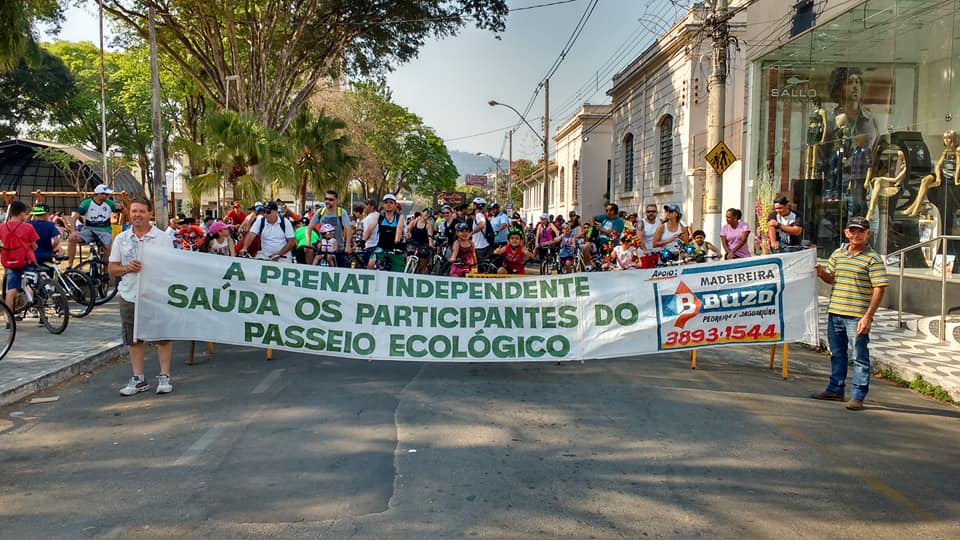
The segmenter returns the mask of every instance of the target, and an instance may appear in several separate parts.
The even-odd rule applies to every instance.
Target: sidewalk
[[[87,318],[71,320],[66,331],[59,336],[50,334],[32,318],[18,324],[16,340],[12,349],[0,363],[0,407],[46,389],[125,354],[127,348],[120,343],[119,318],[116,301],[96,308]],[[872,362],[875,369],[890,368],[905,380],[912,381],[918,373],[929,383],[943,387],[956,400],[960,401],[960,317],[947,317],[948,340],[944,346],[938,343],[937,333],[939,318],[904,314],[905,328],[897,328],[897,311],[882,309],[876,315],[871,335]],[[825,345],[826,297],[820,297],[820,342]]]

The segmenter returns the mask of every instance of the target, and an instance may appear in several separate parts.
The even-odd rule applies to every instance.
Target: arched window
[[[579,188],[579,162],[574,160],[571,173],[572,175],[572,191],[571,195],[572,201],[573,206],[576,206],[578,202]]]
[[[624,190],[628,192],[634,190],[634,137],[632,133],[628,133],[623,140],[624,170]]]
[[[673,117],[670,115],[665,115],[658,124],[659,138],[659,185],[663,186],[672,184],[673,150],[674,143],[673,138]]]
[[[565,168],[561,167],[559,172],[558,185],[557,203],[562,204],[564,200],[565,182]]]

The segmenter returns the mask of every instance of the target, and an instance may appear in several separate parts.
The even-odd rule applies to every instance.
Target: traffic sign
[[[707,162],[711,165],[718,175],[722,175],[725,170],[737,159],[729,148],[728,148],[722,140],[706,155]]]

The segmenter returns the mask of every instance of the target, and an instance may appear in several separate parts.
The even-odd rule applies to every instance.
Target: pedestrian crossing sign
[[[737,159],[723,141],[720,141],[706,156],[707,161],[711,165],[718,175],[722,175],[725,170]]]

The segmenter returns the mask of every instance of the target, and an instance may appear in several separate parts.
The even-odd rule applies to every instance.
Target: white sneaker
[[[169,393],[173,391],[173,387],[170,381],[169,376],[160,375],[158,378],[156,393],[159,394]]]
[[[131,377],[130,381],[128,382],[126,386],[120,389],[120,394],[123,396],[130,396],[149,390],[150,386],[146,379],[140,379],[136,377]]]

